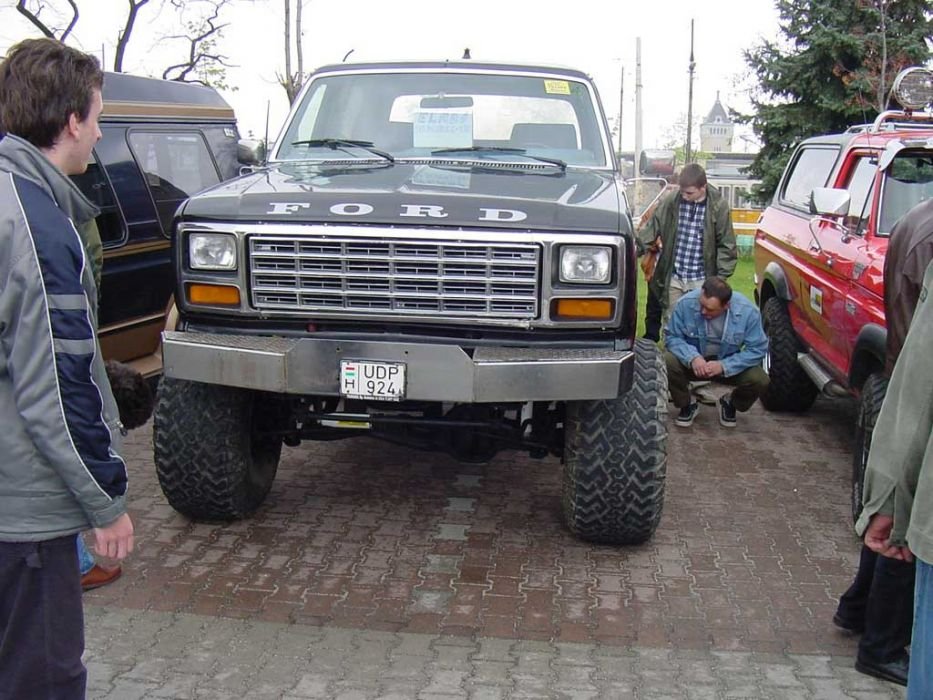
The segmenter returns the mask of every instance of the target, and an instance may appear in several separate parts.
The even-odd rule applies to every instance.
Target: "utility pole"
[[[695,68],[696,64],[694,58],[694,20],[691,18],[689,67],[688,66],[689,77],[688,100],[686,145],[685,150],[685,164],[691,163],[692,141],[692,118],[693,96],[693,81]]]
[[[641,42],[640,37],[636,37],[636,62],[635,109],[636,113],[635,118],[635,154],[634,173],[635,177],[639,177],[641,173],[642,131],[642,106],[641,102],[642,88],[641,63]]]
[[[620,102],[619,111],[618,134],[618,156],[621,162],[622,144],[623,116],[624,94],[624,63],[620,69],[621,73],[620,78]]]

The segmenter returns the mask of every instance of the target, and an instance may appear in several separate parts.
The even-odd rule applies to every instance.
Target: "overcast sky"
[[[304,58],[306,71],[323,64],[340,62],[352,49],[348,62],[393,59],[458,59],[468,46],[474,59],[563,65],[581,69],[593,76],[612,124],[619,116],[621,80],[624,68],[623,149],[632,150],[635,136],[636,38],[641,38],[643,148],[657,147],[687,110],[690,21],[695,20],[694,115],[706,116],[718,95],[725,106],[747,111],[749,85],[742,53],[765,37],[778,37],[778,20],[773,0],[645,0],[641,2],[618,0],[470,0],[462,2],[427,0],[304,0]],[[275,137],[288,111],[287,99],[274,76],[284,68],[282,0],[259,0],[230,7],[225,16],[228,22],[220,48],[237,67],[228,70],[228,81],[240,89],[223,93],[237,113],[242,134],[263,134],[267,103],[270,111],[270,135]],[[128,72],[158,76],[188,48],[163,39],[175,31],[173,15],[155,0],[142,8],[123,68]],[[115,38],[126,12],[126,0],[79,0],[81,19],[68,43],[105,57],[107,69],[112,66]],[[20,39],[39,33],[14,10],[14,0],[0,0],[0,53]],[[734,150],[750,148],[746,142],[736,138]]]

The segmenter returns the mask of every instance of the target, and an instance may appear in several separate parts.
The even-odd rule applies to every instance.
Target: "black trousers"
[[[645,332],[643,337],[657,342],[660,340],[662,321],[663,306],[660,300],[648,290],[646,297]]]
[[[0,700],[84,700],[86,685],[86,670],[81,659],[84,648],[84,629],[80,579],[77,559],[75,535],[40,542],[24,543],[0,543]]]
[[[850,623],[864,622],[864,630],[859,645],[859,659],[879,663],[887,663],[902,655],[911,640],[915,575],[915,563],[895,560],[879,555],[863,545],[856,577],[852,584],[840,599],[836,614]]]

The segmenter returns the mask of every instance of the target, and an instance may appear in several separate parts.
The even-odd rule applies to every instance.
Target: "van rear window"
[[[154,201],[164,233],[168,236],[174,214],[180,204],[190,196],[220,182],[221,178],[202,134],[198,132],[142,131],[133,129],[128,136],[129,144],[138,163]]]

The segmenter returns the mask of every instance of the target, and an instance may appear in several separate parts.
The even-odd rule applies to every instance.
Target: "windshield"
[[[898,219],[923,200],[933,197],[933,152],[926,150],[917,152],[903,151],[897,155],[888,170],[884,180],[878,229],[879,235],[888,235]]]
[[[372,149],[348,145],[337,150],[326,145],[336,140],[366,144],[398,159],[489,160],[536,163],[552,161],[580,166],[607,167],[606,148],[592,93],[586,83],[567,79],[484,73],[449,73],[411,72],[326,75],[313,81],[281,140],[274,160],[327,160],[355,158],[373,158]]]

